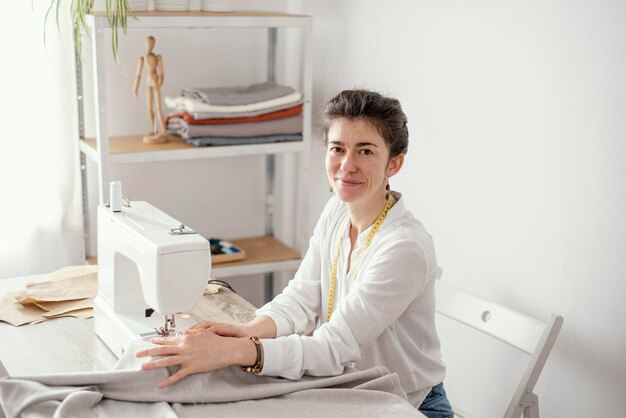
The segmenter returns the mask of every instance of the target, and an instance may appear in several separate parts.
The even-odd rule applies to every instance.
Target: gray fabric
[[[250,117],[271,113],[277,111],[286,109],[302,104],[302,100],[296,100],[298,101],[283,104],[254,111],[225,113],[219,112],[189,112],[195,119],[231,118]],[[171,112],[174,113],[179,113],[177,112]]]
[[[374,418],[387,417],[422,417],[413,406],[394,395],[385,392],[356,389],[312,389],[270,398],[229,403],[220,403],[196,405],[184,404],[173,404],[172,406],[180,418],[198,418],[231,416],[236,417],[274,418],[279,417],[317,418],[324,417],[370,417]]]
[[[7,418],[13,417],[64,416],[71,416],[70,411],[90,411],[102,398],[102,394],[95,388],[87,386],[78,387],[58,386],[48,386],[37,381],[25,380],[18,380],[12,381],[10,377],[0,381],[0,404],[3,408]]]
[[[140,341],[129,348],[113,371],[17,377],[9,377],[0,380],[0,402],[8,418],[19,417],[71,417],[132,416],[171,417],[175,416],[194,417],[212,412],[228,416],[241,416],[260,412],[258,408],[274,408],[273,416],[279,415],[288,416],[301,415],[302,408],[315,409],[320,407],[325,410],[339,412],[344,416],[364,417],[371,411],[397,411],[394,416],[421,416],[406,400],[406,395],[400,385],[397,374],[391,374],[382,367],[361,371],[348,371],[342,375],[322,378],[307,376],[297,381],[255,375],[244,372],[238,367],[232,367],[212,372],[192,375],[175,384],[162,389],[155,386],[178,368],[140,370],[140,363],[146,360],[134,358],[134,353],[149,343]]]
[[[271,82],[263,82],[265,83],[254,84],[246,86],[239,86],[208,88],[203,87],[197,88],[187,88],[183,89],[181,95],[185,97],[190,97],[205,103],[213,105],[241,105],[255,103],[281,97],[294,92],[295,90],[288,86],[278,85]]]
[[[206,146],[239,145],[267,143],[302,141],[302,134],[292,134],[290,135],[274,135],[254,137],[237,137],[233,138],[217,137],[200,137],[187,139],[186,143],[197,146]]]
[[[100,403],[93,408],[90,416],[88,411],[84,416],[82,410],[80,415],[67,415],[68,417],[73,416],[79,417],[95,417],[124,418],[128,417],[133,418],[140,418],[144,417],[155,418],[178,418],[179,416],[174,410],[171,405],[166,402],[134,402],[104,399]]]
[[[186,139],[197,137],[206,137],[210,136],[219,137],[245,137],[301,133],[303,126],[303,119],[302,115],[297,115],[284,118],[257,122],[229,124],[212,124],[202,125],[188,124],[184,119],[175,117],[168,120],[168,130]]]

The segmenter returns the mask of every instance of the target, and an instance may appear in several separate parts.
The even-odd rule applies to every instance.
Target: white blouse
[[[341,374],[347,364],[363,369],[381,365],[398,374],[403,388],[410,396],[411,402],[418,406],[433,386],[441,382],[445,375],[445,366],[441,358],[440,345],[435,326],[435,303],[434,282],[440,273],[431,236],[406,208],[400,194],[394,193],[398,200],[392,208],[362,258],[354,281],[353,275],[360,251],[372,227],[359,234],[350,262],[351,270],[346,273],[347,258],[350,248],[347,207],[334,195],[325,206],[310,241],[308,250],[295,276],[279,296],[256,311],[256,316],[264,315],[273,319],[277,327],[276,339],[263,339],[264,365],[261,374],[296,379],[303,375],[326,376]],[[338,266],[335,296],[331,319],[327,322],[329,284],[333,259],[340,234],[343,234]]]

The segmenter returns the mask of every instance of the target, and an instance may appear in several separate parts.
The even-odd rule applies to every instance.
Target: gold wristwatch
[[[252,335],[251,339],[255,345],[256,351],[257,356],[255,364],[251,366],[242,366],[243,371],[257,374],[260,373],[263,367],[263,359],[264,361],[263,352],[263,347],[261,342],[258,337]]]

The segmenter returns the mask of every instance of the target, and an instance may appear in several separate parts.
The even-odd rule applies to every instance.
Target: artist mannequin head
[[[152,52],[154,48],[155,44],[155,38],[152,36],[148,36],[146,40],[146,49],[148,53]]]

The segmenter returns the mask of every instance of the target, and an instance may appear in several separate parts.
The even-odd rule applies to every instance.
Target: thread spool
[[[120,181],[112,181],[110,184],[110,207],[112,212],[121,212],[122,208],[122,186]]]

